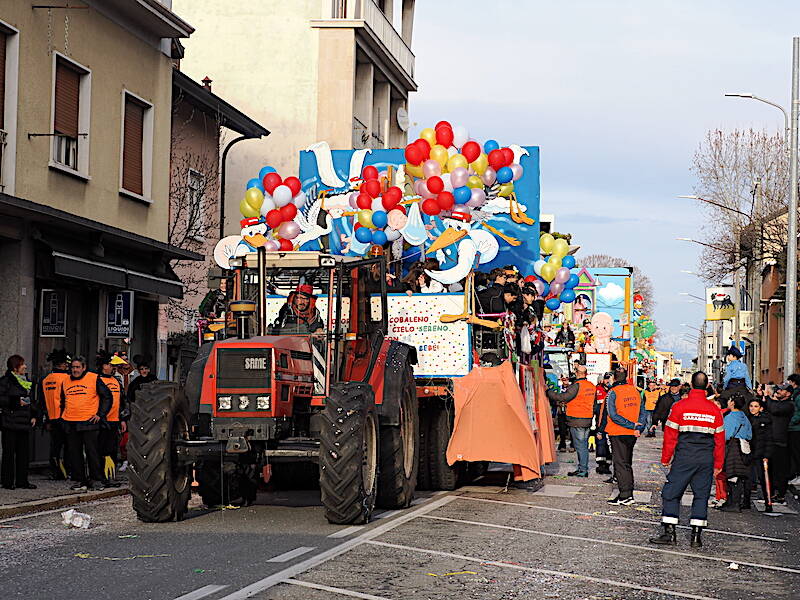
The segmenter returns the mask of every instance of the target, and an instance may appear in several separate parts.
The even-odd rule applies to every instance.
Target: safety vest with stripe
[[[97,381],[98,377],[97,373],[86,372],[81,378],[77,379],[68,378],[62,385],[63,395],[63,408],[62,417],[63,421],[78,422],[86,421],[98,413],[100,400],[97,390]]]
[[[112,403],[111,408],[106,416],[106,420],[112,422],[117,422],[121,419],[119,417],[121,402],[122,390],[122,386],[117,378],[113,375],[100,375],[102,381],[110,391],[112,396]]]
[[[63,382],[69,379],[69,373],[64,371],[54,371],[45,377],[42,381],[42,389],[48,417],[51,421],[61,418],[61,390]]]
[[[645,410],[651,411],[654,410],[658,399],[662,393],[657,389],[652,391],[648,390],[644,390],[645,402]]]
[[[592,383],[585,379],[581,379],[577,381],[579,389],[575,398],[566,404],[566,417],[589,419],[593,418],[593,411],[596,391],[596,387]]]
[[[615,403],[616,413],[634,423],[638,422],[641,406],[641,396],[636,387],[628,383],[614,386],[611,391],[615,393]],[[634,435],[634,430],[623,427],[613,422],[609,411],[605,430],[607,434],[611,436],[624,435]]]

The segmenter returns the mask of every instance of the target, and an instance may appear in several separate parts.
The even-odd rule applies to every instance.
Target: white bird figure
[[[507,146],[514,152],[514,158],[513,162],[519,164],[522,156],[529,156],[529,152],[524,148],[516,144],[514,144]]]
[[[451,218],[442,219],[446,229],[433,243],[427,250],[428,254],[435,253],[441,261],[444,256],[444,250],[450,246],[455,245],[457,257],[456,265],[443,271],[424,270],[431,278],[445,285],[453,284],[462,280],[479,264],[484,264],[490,262],[496,257],[499,250],[499,244],[496,238],[488,231],[480,230],[473,230],[469,222],[469,216],[455,211]]]
[[[342,180],[335,171],[331,149],[327,141],[321,141],[307,147],[305,151],[314,153],[317,164],[317,168],[320,179],[327,186],[334,188],[341,188],[347,186],[348,182]],[[360,178],[365,158],[367,154],[371,153],[371,149],[362,149],[353,152],[350,162],[349,171],[349,179]]]
[[[303,244],[312,241],[332,232],[332,217],[326,211],[325,218],[325,227],[320,226],[318,220],[320,212],[322,208],[322,200],[318,198],[305,210],[299,212],[294,220],[299,226],[302,232],[293,241],[297,248],[301,248]]]

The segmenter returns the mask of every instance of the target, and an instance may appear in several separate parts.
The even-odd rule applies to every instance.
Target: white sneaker
[[[792,485],[795,486],[800,485],[800,475],[796,477],[788,482],[788,485]]]
[[[126,459],[119,468],[118,471],[123,472],[124,472],[127,470],[128,466],[128,462]]]

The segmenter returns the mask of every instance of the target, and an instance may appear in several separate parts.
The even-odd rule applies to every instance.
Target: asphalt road
[[[559,474],[546,479],[547,486],[535,493],[489,486],[471,486],[452,493],[423,496],[408,510],[386,512],[366,527],[332,526],[324,520],[317,491],[261,494],[255,507],[210,512],[197,505],[185,522],[156,525],[137,522],[126,497],[80,506],[94,519],[90,530],[67,529],[60,523],[60,511],[0,522],[0,586],[3,598],[96,599],[232,600],[249,597],[264,600],[309,600],[353,597],[370,599],[514,599],[518,598],[619,599],[703,598],[788,600],[800,597],[800,516],[766,517],[756,511],[730,515],[712,511],[703,549],[689,549],[687,528],[681,530],[678,548],[658,548],[646,542],[657,531],[659,490],[665,476],[657,462],[659,440],[642,439],[636,448],[637,505],[629,507],[608,506],[605,501],[612,489],[598,474],[577,481]],[[574,468],[575,454],[562,454],[561,473]]]

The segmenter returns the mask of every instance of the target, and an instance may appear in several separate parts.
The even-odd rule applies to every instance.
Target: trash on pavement
[[[459,575],[477,575],[477,572],[471,571],[460,571],[458,572],[453,572],[441,574],[427,573],[427,575],[434,577],[443,577]]]
[[[205,569],[194,569],[193,572],[197,574],[201,574],[205,572]]]
[[[73,509],[69,509],[61,514],[65,526],[84,529],[88,529],[93,518],[87,514],[79,512]]]
[[[733,562],[731,562],[728,567],[729,570],[739,570],[739,566],[737,563]]]
[[[76,553],[74,556],[81,559],[97,559],[111,561],[121,561],[138,559],[143,558],[155,558],[170,557],[170,554],[156,554],[136,555],[124,557],[115,557],[95,556],[89,553]]]
[[[133,534],[127,534],[123,535],[118,535],[118,538],[121,539],[126,539],[137,538],[140,536]]]

